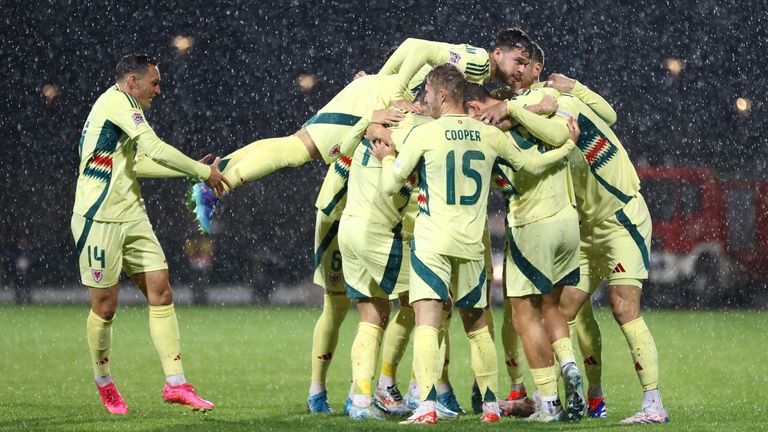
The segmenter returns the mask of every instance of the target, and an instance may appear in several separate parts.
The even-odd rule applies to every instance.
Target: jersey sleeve
[[[578,98],[588,106],[602,119],[606,122],[608,126],[612,126],[617,120],[617,115],[615,111],[607,101],[598,94],[581,83],[576,81],[571,93]]]
[[[427,64],[433,66],[446,63],[450,60],[450,50],[440,44],[424,40],[414,39],[408,39],[403,45],[408,44],[410,48],[406,55],[402,58],[398,57],[388,69],[391,70],[397,69],[396,73],[398,77],[399,85],[402,89],[407,89],[408,85],[421,68]],[[397,50],[393,57],[398,54]],[[396,62],[400,62],[399,66]]]
[[[382,161],[381,179],[380,186],[382,191],[386,194],[393,195],[399,191],[418,163],[423,154],[418,138],[413,135],[419,135],[412,130],[408,134],[404,139],[402,145],[399,147],[401,150],[397,157],[389,156],[385,157]]]
[[[165,166],[149,158],[144,153],[139,153],[137,156],[137,161],[135,165],[135,169],[138,177],[145,178],[173,178],[186,176],[186,174],[180,171]]]
[[[512,137],[499,131],[495,143],[499,157],[507,160],[515,171],[524,171],[536,175],[541,174],[550,167],[562,161],[575,147],[575,143],[569,139],[561,147],[555,148],[542,154],[528,154],[522,151],[514,141]]]
[[[546,143],[556,147],[564,144],[570,135],[567,126],[561,122],[529,112],[517,99],[508,101],[507,105],[509,115],[513,118],[535,136]]]
[[[363,137],[369,124],[371,123],[371,113],[363,116],[353,125],[343,139],[340,148],[340,153],[346,155],[352,155]]]
[[[142,153],[146,156],[164,167],[176,170],[186,175],[200,179],[205,181],[210,175],[210,167],[188,157],[172,146],[160,140],[151,129],[138,136],[137,145],[137,153]]]

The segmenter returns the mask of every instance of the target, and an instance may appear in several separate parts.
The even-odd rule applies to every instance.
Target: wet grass
[[[305,415],[305,401],[309,375],[309,355],[313,326],[320,309],[290,308],[177,308],[182,336],[185,369],[188,379],[198,387],[201,395],[217,404],[217,409],[206,415],[189,412],[184,407],[163,405],[160,395],[163,384],[162,370],[148,335],[146,309],[122,307],[115,322],[111,370],[131,410],[128,416],[109,416],[102,407],[91,377],[85,333],[86,306],[6,308],[0,306],[0,430],[88,431],[93,430],[169,431],[194,430],[392,430],[404,428],[393,421],[382,423],[354,423],[341,415],[322,417]],[[658,345],[661,361],[662,395],[673,422],[653,429],[668,431],[739,431],[768,430],[768,371],[768,313],[755,311],[697,312],[654,311],[644,314]],[[481,425],[473,414],[454,422],[442,422],[436,430],[587,430],[622,429],[616,422],[634,413],[641,403],[641,393],[622,334],[607,311],[598,312],[603,331],[604,351],[604,382],[611,419],[587,420],[575,425],[526,425],[509,418],[496,425]],[[339,346],[329,376],[331,406],[340,412],[349,384],[351,339],[355,328],[356,314],[350,314],[342,329]],[[453,326],[451,376],[461,404],[469,406],[470,377],[468,346],[458,324]],[[508,381],[504,368],[500,370],[500,388],[507,388]],[[408,367],[402,367],[399,379],[407,381]],[[410,351],[402,364],[410,363]]]

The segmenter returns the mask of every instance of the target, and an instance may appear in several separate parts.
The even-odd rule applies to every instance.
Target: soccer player
[[[513,311],[514,326],[521,337],[533,376],[541,395],[542,407],[526,419],[529,421],[546,422],[563,420],[580,421],[585,407],[580,373],[576,364],[567,323],[559,309],[559,298],[564,286],[572,286],[578,283],[578,254],[579,242],[578,217],[575,209],[568,164],[564,159],[561,164],[551,168],[542,176],[533,176],[526,173],[518,173],[501,163],[494,167],[495,181],[503,187],[508,200],[505,272],[505,293]],[[471,116],[477,116],[483,108],[499,103],[483,87],[469,85],[465,97]],[[550,150],[540,142],[521,124],[508,132],[523,151],[532,155]],[[557,391],[557,369],[553,368],[553,353],[557,356],[565,383],[567,403],[566,410],[562,409]],[[578,140],[578,129],[571,130],[570,140]],[[565,142],[569,135],[549,139]]]
[[[426,99],[430,115],[437,120],[415,128],[405,138],[399,156],[395,160],[394,149],[382,144],[374,144],[373,154],[382,160],[381,187],[387,193],[396,194],[416,167],[419,171],[420,213],[416,221],[411,249],[410,298],[416,314],[416,327],[414,331],[414,366],[422,400],[420,406],[405,423],[436,423],[436,395],[435,384],[440,368],[438,352],[438,331],[443,305],[451,298],[459,309],[471,347],[473,372],[484,397],[482,422],[498,422],[500,413],[496,396],[498,389],[496,355],[485,320],[483,310],[486,304],[484,249],[482,239],[491,171],[497,156],[507,159],[518,170],[541,172],[547,167],[560,161],[572,148],[573,142],[533,159],[523,153],[513,141],[496,128],[467,117],[463,102],[465,82],[463,73],[453,65],[447,64],[435,67],[426,77]]]
[[[286,137],[264,139],[256,141],[231,153],[222,160],[220,167],[227,181],[226,193],[246,183],[256,180],[281,168],[300,166],[314,159],[322,158],[326,164],[332,164],[342,153],[340,144],[350,129],[360,118],[377,110],[389,107],[397,98],[402,96],[406,83],[401,85],[399,75],[367,75],[353,80],[311,118],[293,135]],[[212,214],[218,205],[218,200],[213,192],[201,182],[192,186],[188,194],[188,206],[193,213],[201,231],[210,234]],[[384,120],[395,124],[396,118],[389,118]]]
[[[341,220],[339,235],[339,244],[342,255],[346,290],[349,298],[356,301],[360,317],[358,330],[351,349],[353,384],[349,417],[358,420],[369,419],[384,420],[383,412],[373,404],[373,380],[384,330],[387,326],[390,309],[390,296],[404,293],[408,288],[408,265],[410,233],[403,230],[403,216],[412,192],[414,181],[407,182],[394,197],[381,196],[378,185],[381,166],[377,159],[371,157],[369,141],[365,140],[355,148],[350,174],[347,202]],[[351,142],[359,142],[371,121],[364,115],[353,127],[350,133]],[[403,129],[395,132],[402,134],[408,133],[411,127],[432,119],[419,115],[409,115],[401,123]],[[374,112],[374,123],[383,123],[375,120],[377,112]]]
[[[114,384],[110,369],[110,351],[112,343],[112,326],[117,306],[119,276],[122,269],[137,285],[148,301],[150,334],[161,361],[167,379],[161,395],[165,401],[187,405],[196,410],[211,410],[214,405],[198,396],[195,390],[185,379],[181,359],[178,327],[165,257],[147,216],[136,177],[166,177],[184,175],[202,180],[215,191],[221,191],[227,181],[218,170],[219,159],[209,166],[191,159],[159,139],[147,122],[144,111],[150,107],[152,99],[160,93],[160,73],[155,60],[146,55],[129,54],[121,58],[116,67],[116,84],[108,89],[97,99],[86,120],[79,144],[80,164],[71,226],[76,246],[82,284],[89,287],[91,310],[88,316],[86,330],[97,387],[106,408],[111,414],[127,414],[127,405]]]
[[[614,317],[626,338],[644,394],[641,409],[634,415],[622,420],[622,424],[664,423],[670,421],[659,394],[658,352],[652,336],[640,313],[640,299],[642,283],[648,277],[651,230],[650,214],[640,191],[640,181],[626,151],[605,120],[616,120],[608,111],[593,108],[574,95],[587,88],[563,77],[556,77],[560,90],[571,90],[575,93],[564,93],[559,97],[557,114],[547,121],[553,130],[560,129],[571,119],[577,119],[582,133],[577,144],[578,152],[572,152],[569,156],[580,223],[580,282],[576,289],[565,289],[561,298],[560,307],[567,319],[573,320],[579,310],[604,279],[608,282],[608,291]],[[490,108],[482,116],[490,122],[496,122],[512,112],[505,112],[507,105],[501,104]],[[605,409],[601,389],[597,387],[600,394],[592,393],[587,395],[592,399],[603,403],[590,407],[590,414],[598,418]],[[587,363],[599,363],[600,343],[593,343],[591,350],[582,349]],[[599,386],[599,368],[596,373]]]
[[[309,413],[318,413],[329,414],[333,412],[328,403],[326,381],[327,374],[338,340],[338,334],[350,305],[344,287],[344,279],[341,254],[339,250],[337,235],[341,216],[346,200],[347,183],[351,158],[343,155],[330,166],[324,180],[315,204],[318,209],[315,228],[314,283],[324,289],[323,309],[314,329],[312,342],[311,379],[307,404]]]

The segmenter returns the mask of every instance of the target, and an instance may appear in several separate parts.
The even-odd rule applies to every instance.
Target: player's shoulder
[[[140,105],[138,103],[133,97],[122,91],[115,85],[113,85],[103,93],[97,100],[97,104],[103,106],[104,109],[113,110],[124,110],[128,109],[141,111]]]

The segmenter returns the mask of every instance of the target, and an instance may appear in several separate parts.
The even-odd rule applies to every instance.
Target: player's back
[[[420,191],[419,199],[420,213],[416,220],[414,232],[416,248],[446,255],[470,259],[482,259],[483,250],[482,237],[487,211],[487,203],[492,167],[498,155],[496,147],[492,143],[498,141],[501,131],[464,115],[447,115],[415,129],[404,145],[418,144],[423,150],[423,156],[417,165]]]
[[[74,213],[99,221],[116,222],[135,220],[146,216],[134,165],[136,154],[134,142],[130,135],[135,136],[148,128],[141,109],[135,99],[113,86],[99,97],[90,112],[82,132],[78,147],[80,160],[74,209]]]
[[[581,132],[577,143],[577,148],[569,156],[577,204],[581,219],[590,223],[598,223],[625,206],[640,189],[640,181],[635,169],[627,153],[618,138],[607,124],[591,109],[576,97],[566,93],[558,99],[558,113],[566,113],[577,118]]]
[[[347,125],[352,126],[361,116],[368,115],[375,110],[388,107],[393,99],[401,95],[402,89],[396,76],[390,75],[367,75],[350,82],[325,105],[318,112],[317,117],[324,114],[329,115],[342,113],[348,116]]]

